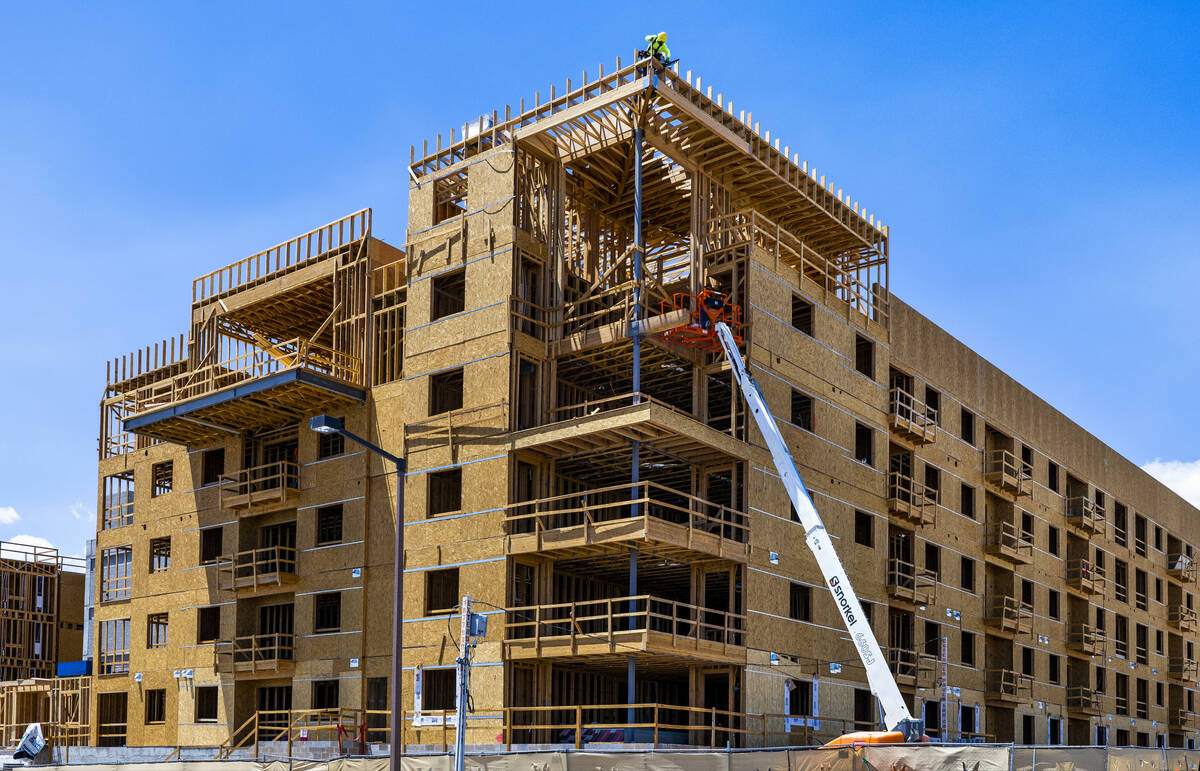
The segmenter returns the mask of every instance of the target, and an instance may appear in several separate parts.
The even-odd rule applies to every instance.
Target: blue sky
[[[404,241],[408,147],[484,112],[630,55],[644,34],[664,28],[681,60],[892,227],[892,290],[1138,464],[1163,459],[1160,471],[1200,500],[1199,345],[1200,227],[1194,208],[1200,197],[1200,55],[1195,4],[1020,3],[824,4],[632,3],[457,4],[334,3],[47,3],[7,4],[0,42],[0,231],[9,242],[3,261],[0,402],[10,408],[0,455],[0,538],[33,535],[77,553],[95,522],[97,412],[106,359],[184,329],[191,278],[363,206],[375,207],[376,234],[398,245]]]

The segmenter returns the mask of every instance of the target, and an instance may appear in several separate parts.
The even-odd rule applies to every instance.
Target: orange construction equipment
[[[661,335],[664,341],[697,348],[714,353],[722,349],[715,333],[716,323],[723,322],[730,328],[738,345],[742,343],[741,307],[728,303],[728,294],[712,288],[705,288],[697,295],[678,293],[660,303],[661,310],[664,314],[681,310],[688,310],[688,323],[665,331]]]

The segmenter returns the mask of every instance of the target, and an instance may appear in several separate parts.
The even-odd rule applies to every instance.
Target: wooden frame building
[[[359,449],[305,430],[307,417],[325,412],[345,417],[347,428],[406,458],[405,744],[440,745],[453,730],[454,606],[468,593],[492,622],[474,657],[469,743],[514,745],[627,741],[675,745],[803,745],[878,722],[877,710],[766,452],[720,355],[664,341],[660,333],[690,321],[692,295],[711,279],[740,307],[746,358],[783,429],[901,684],[937,738],[1037,743],[1192,744],[1197,731],[1193,536],[1196,510],[888,292],[889,230],[700,79],[647,60],[614,67],[477,120],[412,153],[408,240],[403,252],[373,237],[367,209],[196,279],[185,334],[112,363],[101,408],[94,739],[103,743],[236,746],[360,727],[367,742],[385,738],[391,623],[394,470]]]

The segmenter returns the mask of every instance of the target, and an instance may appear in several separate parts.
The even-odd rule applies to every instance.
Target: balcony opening
[[[468,168],[445,175],[435,180],[433,188],[434,209],[433,224],[436,225],[467,212],[468,181]]]
[[[787,693],[787,715],[792,716],[812,716],[812,682],[788,679],[785,686]]]
[[[534,427],[540,424],[540,367],[536,362],[521,355],[518,359],[518,366],[516,388],[517,395],[515,416],[517,430],[523,430]]]
[[[106,476],[104,480],[105,489],[104,494],[103,529],[113,529],[133,524],[134,506],[134,472],[130,470],[120,473]]]
[[[167,647],[168,643],[168,613],[156,613],[148,615],[147,620],[147,648],[154,649]]]
[[[789,614],[792,619],[800,621],[811,621],[812,600],[810,587],[796,583],[790,583],[790,590]]]
[[[960,424],[960,437],[964,442],[973,447],[975,443],[976,436],[975,427],[976,416],[964,407],[961,411]]]
[[[927,542],[925,545],[925,567],[937,581],[941,581],[940,549],[937,545]]]
[[[150,556],[149,569],[149,573],[161,573],[169,571],[171,564],[171,536],[156,538],[150,540],[149,547]]]
[[[814,318],[814,306],[799,296],[800,295],[792,294],[792,326],[799,331],[811,337],[815,337],[813,324]]]
[[[166,722],[166,689],[147,689],[145,699],[145,724],[162,724]]]
[[[939,469],[926,462],[924,472],[924,479],[926,498],[935,502],[940,501],[940,484],[941,474]]]
[[[966,483],[962,483],[960,490],[960,512],[965,516],[971,519],[975,519],[976,515],[976,493],[975,489]]]
[[[1114,574],[1115,598],[1121,602],[1128,603],[1128,571],[1127,562],[1117,559],[1114,562]]]
[[[460,368],[430,376],[430,403],[429,414],[432,416],[461,409],[463,405],[464,370]]]
[[[103,747],[122,747],[126,745],[127,729],[127,713],[128,695],[125,691],[115,693],[102,693],[98,695],[97,706],[98,713],[97,730],[98,738],[97,745]]]
[[[873,547],[874,539],[874,519],[872,515],[861,511],[855,511],[855,543],[869,547]]]
[[[101,550],[101,563],[100,602],[106,602],[131,598],[132,578],[132,546],[122,546]]]
[[[975,560],[965,556],[961,557],[960,570],[960,585],[963,590],[974,593],[975,589]]]
[[[975,667],[976,660],[975,655],[975,634],[971,632],[960,631],[960,663],[964,666],[971,667]]]
[[[312,683],[311,700],[310,709],[335,710],[340,707],[339,688],[339,680],[319,680]]]
[[[219,690],[218,686],[198,686],[193,689],[195,703],[194,708],[194,720],[199,723],[208,722],[217,722],[218,718]]]
[[[219,483],[221,475],[225,473],[225,448],[217,448],[204,451],[201,456],[201,486],[204,487]]]
[[[221,631],[220,614],[220,606],[209,606],[197,609],[197,636],[196,640],[198,644],[213,642],[219,639]]]
[[[125,674],[129,672],[131,646],[130,627],[130,619],[113,619],[97,622],[98,644],[99,655],[97,664],[100,675]]]
[[[791,422],[798,427],[809,432],[814,432],[813,413],[813,398],[797,390],[791,390]]]
[[[316,595],[314,599],[314,632],[328,632],[341,631],[341,592],[331,592]]]
[[[925,397],[926,415],[931,422],[938,425],[941,423],[940,393],[927,385],[925,389]]]
[[[873,432],[871,428],[860,423],[856,422],[855,435],[855,460],[869,466],[873,466]]]
[[[874,342],[867,338],[861,335],[856,335],[855,354],[855,370],[873,380],[875,376],[875,349]]]
[[[206,564],[217,562],[223,554],[223,528],[219,526],[200,530],[200,564]]]
[[[431,290],[432,294],[431,321],[436,321],[445,317],[461,313],[465,310],[465,269],[441,274],[432,279]]]
[[[924,635],[923,648],[926,655],[932,656],[940,660],[942,650],[942,633],[940,623],[929,621],[924,621]]]
[[[341,542],[343,538],[343,509],[342,504],[336,504],[317,508],[316,539],[316,545],[327,545]]]
[[[456,703],[456,673],[454,668],[425,668],[420,670],[422,681],[422,710],[433,711],[454,710]]]
[[[462,467],[428,473],[428,516],[432,517],[461,512],[462,506]]]
[[[151,468],[152,487],[151,488],[151,497],[156,497],[171,492],[173,488],[173,460],[153,464]]]
[[[875,730],[878,722],[876,712],[875,698],[869,689],[854,688],[854,717],[856,730]]]
[[[449,568],[438,570],[426,571],[426,581],[425,616],[431,616],[452,613],[459,603],[459,568]]]
[[[1021,517],[1021,536],[1024,541],[1031,544],[1034,543],[1035,537],[1034,531],[1035,525],[1035,521],[1033,515],[1027,512],[1022,512]]]

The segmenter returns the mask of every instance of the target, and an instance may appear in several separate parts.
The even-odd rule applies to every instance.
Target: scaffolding
[[[78,632],[81,647],[84,564],[83,559],[61,555],[57,549],[14,542],[0,542],[0,681],[53,677],[60,657],[60,637],[64,624],[72,624],[71,631]],[[72,659],[78,659],[82,652],[71,646]],[[77,613],[70,611],[77,606]]]
[[[45,737],[50,744],[56,746],[86,746],[89,742],[89,722],[91,678],[86,676],[79,677],[45,678],[0,682],[0,747],[14,748],[30,723],[40,723]]]

